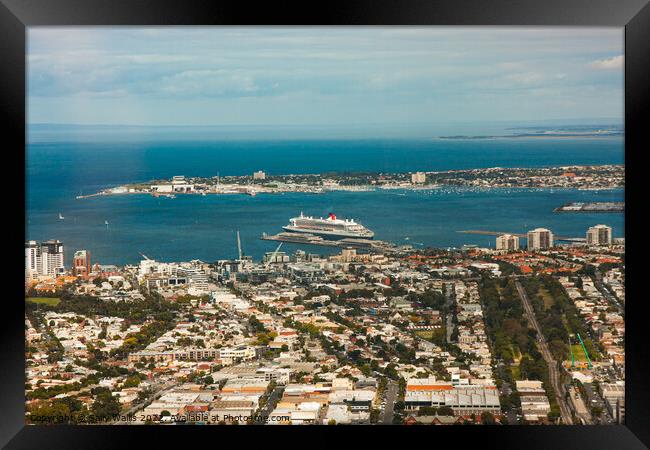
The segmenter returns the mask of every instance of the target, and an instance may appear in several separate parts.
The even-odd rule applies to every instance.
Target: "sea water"
[[[105,264],[137,263],[141,253],[158,260],[175,261],[198,259],[209,261],[237,256],[236,231],[240,232],[244,253],[257,259],[278,246],[276,242],[259,240],[262,233],[275,234],[301,211],[309,215],[326,216],[328,212],[358,221],[375,232],[375,238],[418,247],[458,247],[466,243],[494,247],[494,237],[457,233],[469,229],[523,233],[532,228],[545,227],[562,236],[584,237],[587,227],[602,223],[612,226],[614,237],[624,237],[624,215],[620,213],[555,213],[552,209],[572,201],[623,201],[624,189],[582,191],[571,189],[486,189],[442,187],[430,190],[378,190],[370,192],[297,193],[245,195],[177,195],[175,199],[138,195],[107,196],[76,199],[79,194],[89,194],[121,184],[184,176],[249,175],[260,169],[269,174],[341,172],[409,172],[494,167],[535,167],[598,164],[623,164],[623,138],[538,138],[453,140],[433,139],[314,139],[274,140],[250,139],[223,140],[201,137],[193,139],[159,139],[137,136],[111,140],[111,135],[72,140],[61,134],[30,139],[26,154],[27,198],[26,210],[27,238],[37,240],[58,239],[64,242],[67,265],[75,249],[89,249],[93,261]],[[299,248],[314,253],[330,253],[331,249],[303,245],[283,244],[284,252]]]

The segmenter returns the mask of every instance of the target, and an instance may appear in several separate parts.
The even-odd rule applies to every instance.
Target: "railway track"
[[[525,313],[529,322],[537,333],[537,340],[538,346],[543,357],[547,364],[549,371],[549,380],[554,391],[559,405],[562,422],[569,425],[573,424],[571,413],[565,399],[565,392],[561,382],[561,377],[559,371],[557,362],[553,358],[549,350],[544,336],[537,322],[532,306],[525,290],[521,285],[519,280],[515,280],[515,285],[522,301]]]

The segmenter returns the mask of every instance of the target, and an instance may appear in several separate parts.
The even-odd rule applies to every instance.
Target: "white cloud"
[[[175,113],[203,123],[207,120],[198,105],[209,104],[214,121],[238,113],[231,121],[266,123],[277,117],[278,104],[283,107],[287,118],[351,121],[372,121],[411,120],[412,115],[447,117],[449,110],[464,118],[490,116],[496,98],[512,117],[530,113],[521,100],[536,95],[535,117],[564,114],[558,102],[570,98],[588,115],[606,115],[610,104],[593,108],[592,95],[585,87],[592,86],[600,92],[611,87],[612,102],[621,101],[622,70],[595,70],[622,67],[622,57],[599,59],[623,54],[623,29],[412,27],[246,27],[182,27],[150,28],[126,27],[38,28],[29,29],[28,66],[29,97],[47,111],[31,110],[42,121],[61,121],[61,105],[73,100],[86,109],[88,116],[96,110],[98,119],[110,116],[109,100],[123,106],[128,101],[153,118]],[[114,111],[117,121],[123,121],[123,108]]]
[[[623,66],[624,59],[623,55],[619,55],[614,57],[597,60],[590,63],[590,66],[597,69],[621,69]]]

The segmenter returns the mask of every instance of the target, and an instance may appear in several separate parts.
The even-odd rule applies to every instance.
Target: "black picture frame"
[[[625,150],[626,182],[625,235],[629,244],[625,257],[632,260],[626,271],[627,306],[626,313],[626,424],[622,426],[476,427],[217,427],[178,427],[24,426],[24,322],[22,274],[17,253],[24,252],[15,233],[7,233],[12,255],[5,257],[11,269],[4,274],[11,287],[4,296],[1,349],[0,384],[3,416],[0,422],[0,443],[10,448],[84,448],[133,447],[135,438],[145,438],[147,447],[167,446],[174,437],[186,443],[199,443],[200,438],[210,445],[250,445],[254,443],[337,446],[341,441],[360,440],[365,446],[383,443],[386,434],[412,445],[414,438],[427,445],[477,446],[495,448],[644,448],[650,444],[650,384],[646,369],[650,351],[646,341],[646,317],[643,313],[643,278],[638,239],[643,225],[639,212],[646,200],[642,196],[644,122],[647,117],[650,85],[650,9],[647,0],[560,0],[546,1],[530,0],[382,1],[372,0],[309,2],[280,1],[261,3],[225,1],[118,0],[0,0],[0,112],[3,126],[5,175],[11,188],[6,189],[5,220],[20,228],[20,222],[11,219],[24,205],[26,27],[44,25],[411,25],[625,26]],[[224,444],[225,435],[236,440]],[[449,444],[439,442],[444,435]]]

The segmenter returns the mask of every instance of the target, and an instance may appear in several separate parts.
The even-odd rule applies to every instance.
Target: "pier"
[[[89,198],[97,196],[106,195],[102,192],[99,192],[97,193],[85,195],[82,195],[76,196],[76,199],[82,199]]]
[[[376,252],[387,252],[403,250],[407,250],[407,247],[399,247],[389,242],[377,240],[362,239],[346,238],[338,240],[328,240],[316,235],[305,233],[299,233],[284,232],[274,235],[263,234],[259,239],[274,241],[329,247],[363,249]]]
[[[499,236],[504,234],[508,234],[522,238],[527,238],[527,234],[509,232],[499,231],[475,230],[462,230],[456,232],[460,233],[467,234],[486,235],[493,236]],[[554,235],[554,241],[577,242],[586,242],[586,238],[575,237],[557,236]]]
[[[625,208],[625,202],[574,202],[566,204],[554,209],[554,212],[606,212],[611,213],[620,212],[624,212]]]

